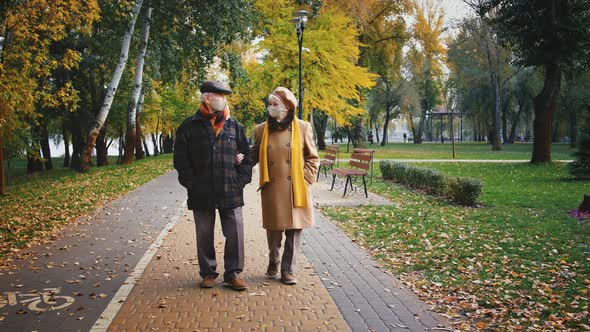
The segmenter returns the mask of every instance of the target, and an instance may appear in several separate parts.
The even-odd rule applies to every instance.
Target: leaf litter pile
[[[171,169],[171,156],[164,155],[137,161],[128,166],[116,165],[97,168],[92,168],[90,172],[81,174],[73,171],[58,177],[47,177],[30,180],[10,187],[7,195],[0,198],[0,258],[10,252],[18,252],[20,248],[28,246],[39,241],[50,239],[56,231],[73,222],[76,218],[93,211],[100,206],[134,189]]]
[[[336,207],[324,208],[324,212],[356,242],[370,250],[373,256],[444,317],[449,319],[459,330],[568,330],[573,331],[590,330],[590,316],[588,312],[590,285],[589,226],[567,216],[568,207],[552,205],[537,196],[539,206],[535,207],[518,201],[518,197],[512,199],[511,204],[501,204],[502,198],[494,194],[494,184],[484,177],[485,184],[491,186],[483,207],[469,208],[453,205],[433,197],[424,196],[376,178],[372,190],[390,198],[395,206],[381,207]],[[545,188],[536,181],[530,185],[548,196],[556,195],[548,184]],[[504,170],[499,167],[493,171],[488,170],[489,177],[498,176]],[[524,185],[518,186],[524,191],[531,189]],[[492,201],[496,202],[494,207],[486,204]]]

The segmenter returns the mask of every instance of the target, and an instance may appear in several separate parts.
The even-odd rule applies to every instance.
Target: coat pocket
[[[232,186],[236,189],[240,190],[243,189],[243,186],[240,179],[238,174],[237,171],[234,170],[232,173],[232,178],[231,176],[232,182]]]

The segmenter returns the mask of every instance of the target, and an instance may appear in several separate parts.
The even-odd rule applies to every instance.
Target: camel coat
[[[307,186],[308,208],[293,208],[293,197],[291,165],[291,127],[284,130],[275,130],[269,129],[268,147],[260,147],[265,122],[255,127],[255,144],[252,149],[254,165],[259,162],[259,148],[268,148],[268,166],[270,182],[265,185],[261,190],[263,222],[263,227],[268,230],[283,230],[308,228],[314,226],[313,205],[309,186],[315,182],[320,160],[313,139],[313,134],[311,124],[301,120],[295,119],[292,121],[299,121],[300,133],[302,138],[304,165],[304,175]]]

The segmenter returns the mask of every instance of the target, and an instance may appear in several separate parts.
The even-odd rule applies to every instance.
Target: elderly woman
[[[255,144],[253,148],[253,163],[260,163],[260,187],[262,203],[263,226],[266,230],[269,250],[269,263],[266,274],[269,279],[277,279],[280,265],[280,279],[284,284],[293,285],[298,282],[294,275],[296,264],[296,256],[299,249],[303,229],[314,225],[313,208],[309,187],[315,180],[319,165],[319,158],[313,140],[313,133],[310,123],[295,118],[295,110],[297,106],[297,100],[291,91],[283,87],[277,87],[268,98],[268,120],[255,128]],[[283,233],[285,234],[284,249],[281,262],[280,255]]]

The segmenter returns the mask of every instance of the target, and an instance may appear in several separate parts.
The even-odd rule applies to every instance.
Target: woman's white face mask
[[[283,118],[286,113],[286,109],[284,106],[280,105],[269,105],[268,110],[269,115],[274,118],[276,119],[280,119]]]

